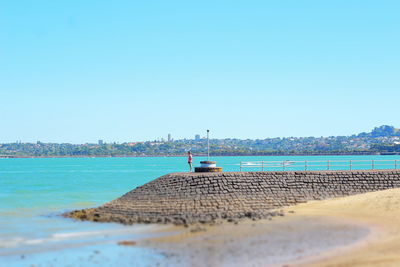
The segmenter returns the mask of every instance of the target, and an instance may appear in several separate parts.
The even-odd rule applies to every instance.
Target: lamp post
[[[210,130],[207,130],[207,161],[200,161],[201,166],[199,167],[195,167],[195,172],[222,172],[222,168],[216,166],[216,162],[214,161],[210,161],[210,155],[209,138],[209,134]]]
[[[207,130],[207,161],[209,161],[209,130]]]

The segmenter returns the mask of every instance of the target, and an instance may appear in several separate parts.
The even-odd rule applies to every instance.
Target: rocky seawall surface
[[[369,170],[367,171],[307,171],[285,172],[236,172],[214,173],[171,173],[158,178],[125,194],[121,197],[96,208],[75,211],[64,214],[65,216],[83,220],[106,222],[117,222],[126,224],[141,223],[172,223],[177,224],[212,223],[220,219],[231,221],[236,221],[242,218],[262,219],[284,214],[276,210],[282,207],[313,200],[318,200],[400,187],[400,170]]]

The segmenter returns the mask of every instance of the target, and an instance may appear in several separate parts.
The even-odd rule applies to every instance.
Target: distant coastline
[[[350,155],[348,156],[357,155],[400,155],[400,152],[395,153],[381,153],[377,152],[363,153],[348,153],[342,152],[344,153],[302,153],[296,154],[288,153],[254,154],[212,154],[213,157],[233,157],[244,156],[249,157],[272,156],[343,156]],[[186,155],[160,155],[157,154],[153,155],[67,155],[63,156],[59,155],[51,156],[44,155],[40,156],[20,155],[0,155],[0,159],[3,158],[131,158],[129,157],[135,158],[158,157],[186,157]],[[206,157],[206,154],[194,155],[197,157]]]
[[[400,155],[400,129],[391,126],[383,125],[375,128],[369,133],[361,133],[349,136],[311,137],[292,137],[257,139],[234,139],[230,138],[209,140],[210,152],[214,156],[295,156],[348,155]],[[107,143],[100,139],[97,143],[74,144],[68,143],[46,143],[38,141],[34,143],[24,143],[20,141],[13,143],[0,143],[0,157],[19,158],[33,157],[42,158],[87,157],[173,157],[186,156],[188,150],[195,155],[204,157],[207,153],[207,140],[198,136],[193,139],[174,140],[169,136],[168,140],[139,142]]]

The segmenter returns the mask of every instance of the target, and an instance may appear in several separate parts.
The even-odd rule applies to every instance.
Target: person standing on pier
[[[190,172],[192,172],[192,165],[193,157],[191,151],[188,151],[188,163],[190,168]]]

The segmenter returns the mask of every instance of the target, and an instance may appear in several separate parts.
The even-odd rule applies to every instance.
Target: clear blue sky
[[[74,143],[95,142],[99,139],[122,142],[127,141],[153,140],[171,133],[174,138],[193,138],[196,133],[204,135],[206,129],[211,128],[212,137],[261,138],[271,137],[348,135],[386,124],[400,127],[400,1],[337,0],[333,1],[282,0],[270,1],[171,1],[35,0],[1,0],[0,8],[0,143],[16,141],[70,142]]]

